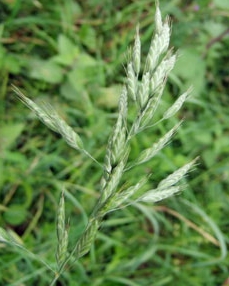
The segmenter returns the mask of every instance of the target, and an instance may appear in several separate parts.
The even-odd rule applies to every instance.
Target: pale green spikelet
[[[139,33],[139,25],[137,25],[136,29],[135,40],[133,49],[132,60],[133,64],[133,68],[135,72],[136,76],[138,76],[140,71],[141,57],[141,43]]]
[[[107,152],[106,158],[108,165],[105,164],[105,170],[109,173],[111,170],[113,165],[117,165],[116,164],[121,154],[126,141],[126,119],[128,110],[127,101],[127,90],[125,86],[122,90],[119,102],[119,111],[117,120],[109,139],[108,143]]]
[[[125,86],[124,86],[121,92],[121,94],[119,100],[119,112],[120,116],[122,116],[123,121],[123,125],[127,125],[126,124],[128,109],[128,103],[127,90]]]
[[[106,153],[104,165],[104,170],[105,174],[104,175],[106,180],[104,181],[108,181],[110,175],[113,171],[119,161],[125,150],[124,146],[126,142],[126,130],[123,124],[121,116],[119,116],[114,129],[113,133],[108,142],[107,152]],[[103,180],[103,184],[105,183]]]
[[[173,68],[175,64],[176,60],[176,55],[167,55],[162,61],[157,68],[152,77],[150,81],[151,92],[152,94],[161,86],[163,82],[167,77],[169,73]]]
[[[65,204],[64,193],[62,192],[59,203],[58,207],[57,218],[57,237],[58,239],[62,239],[63,236],[64,238],[65,226]]]
[[[139,90],[137,96],[137,98],[140,108],[143,109],[147,102],[149,98],[150,92],[150,74],[151,73],[147,72],[143,75],[142,80],[141,84],[140,82]]]
[[[132,168],[132,167],[146,162],[150,160],[156,155],[168,144],[172,137],[181,125],[181,122],[179,122],[162,137],[156,142],[151,147],[144,150],[140,153],[135,163],[131,164],[128,168],[128,169]]]
[[[21,101],[30,109],[34,112],[41,122],[42,122],[49,128],[55,132],[58,132],[54,122],[53,123],[49,115],[40,107],[27,97],[20,91],[17,87],[13,86],[13,90]]]
[[[178,182],[183,178],[185,177],[185,176],[190,170],[194,165],[196,162],[198,158],[196,158],[190,162],[186,164],[182,167],[177,170],[161,181],[158,186],[159,187],[157,188],[162,190],[170,187],[174,185]]]
[[[65,205],[64,192],[62,192],[58,208],[57,217],[57,222],[56,226],[57,234],[57,239],[58,243],[57,244],[56,259],[58,267],[60,268],[66,259],[67,255],[68,239],[68,232],[66,228],[65,215]]]
[[[128,62],[127,69],[127,85],[128,93],[130,97],[134,101],[136,100],[136,96],[137,82],[136,76],[134,71],[133,64],[131,61],[129,64]]]
[[[114,131],[111,136],[108,145],[108,154],[111,158],[111,166],[113,166],[117,164],[122,148],[123,147],[125,143],[126,134],[125,128],[123,125],[122,117],[120,116],[119,116],[115,126]]]
[[[156,189],[153,189],[145,193],[144,195],[137,199],[137,201],[148,202],[156,202],[169,197],[183,190],[184,186],[179,185],[175,185],[183,179],[188,172],[192,169],[196,162],[198,158],[195,158],[195,159],[185,165],[177,170],[161,181],[158,185]]]
[[[164,113],[163,118],[163,119],[167,119],[173,116],[178,112],[176,111],[179,111],[183,104],[187,99],[190,94],[190,93],[192,89],[190,87],[189,89],[178,97],[178,98],[170,108]]]
[[[65,261],[67,257],[68,245],[68,232],[66,229],[63,234],[62,240],[59,242],[58,242],[56,254],[56,259],[58,267],[59,270]]]
[[[106,214],[107,213],[117,210],[123,203],[124,205],[124,206],[128,204],[128,199],[130,198],[139,190],[144,186],[148,179],[149,178],[143,178],[136,184],[132,186],[127,189],[122,190],[120,193],[118,192],[115,194],[111,201],[110,200],[106,206],[105,205],[106,210]],[[129,204],[131,204],[130,202]]]
[[[13,243],[14,241],[12,237],[7,231],[0,227],[0,242],[7,243]]]
[[[155,32],[158,34],[160,34],[162,30],[163,26],[163,24],[161,14],[159,7],[159,3],[160,2],[156,1],[156,5],[155,18]]]
[[[125,165],[125,162],[122,160],[112,171],[112,172],[110,175],[109,179],[106,183],[103,189],[102,188],[101,201],[104,202],[115,192],[115,191],[118,185],[123,174],[124,169]]]
[[[170,29],[169,20],[168,17],[163,25],[158,24],[157,22],[158,28],[158,32],[156,29],[156,33],[154,37],[152,38],[151,43],[148,54],[146,60],[145,68],[145,72],[149,71],[152,74],[157,66],[161,56],[166,52],[169,46],[170,38]],[[158,9],[158,14],[160,13]]]
[[[117,120],[112,132],[108,141],[107,149],[104,164],[104,174],[101,180],[101,189],[104,190],[103,192],[110,194],[109,187],[107,192],[107,185],[109,180],[112,173],[117,172],[117,166],[122,169],[122,165],[118,164],[119,161],[122,160],[127,157],[127,153],[128,149],[126,138],[127,126],[127,117],[128,107],[127,90],[125,86],[124,86],[121,93],[119,101],[119,111]]]
[[[78,259],[83,256],[90,250],[92,243],[94,240],[97,232],[100,226],[101,220],[101,218],[92,218],[89,222],[84,232],[81,236],[76,245],[76,246],[73,251]]]
[[[55,111],[51,106],[47,104],[43,104],[43,106],[39,106],[31,100],[24,95],[23,94],[18,88],[14,87],[13,88],[13,89],[16,93],[19,99],[32,110],[43,123],[52,130],[60,134],[67,143],[73,148],[77,150],[82,151],[84,150],[82,141],[79,135],[61,118],[58,115]]]
[[[182,190],[181,186],[173,186],[167,189],[163,190],[154,189],[147,192],[141,197],[136,201],[140,201],[138,202],[154,203],[160,201],[174,195],[175,194],[182,191]]]
[[[101,166],[101,164],[89,153],[84,149],[84,146],[82,141],[79,135],[73,129],[73,128],[68,125],[57,113],[52,107],[50,104],[44,103],[39,106],[34,102],[25,96],[17,87],[13,86],[13,89],[17,95],[20,100],[28,107],[33,111],[40,120],[42,122],[49,128],[55,132],[60,134],[65,141],[69,145],[73,148],[83,153],[99,165]]]
[[[158,89],[154,94],[154,96],[150,97],[144,107],[144,109],[143,107],[138,115],[138,116],[133,124],[130,134],[132,137],[138,133],[144,130],[152,120],[153,117],[161,100],[161,97],[163,93],[165,83],[162,83],[160,87]]]
[[[50,117],[50,118],[55,125],[56,128],[58,133],[61,135],[68,145],[69,145],[73,148],[80,151],[84,149],[82,140],[81,139],[79,135],[62,119],[50,105],[46,103],[43,107],[43,109]]]

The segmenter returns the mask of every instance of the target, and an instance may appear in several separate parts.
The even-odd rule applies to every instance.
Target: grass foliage
[[[1,99],[0,180],[1,189],[0,246],[1,259],[0,270],[0,285],[54,285],[58,279],[58,285],[186,285],[227,285],[229,268],[227,252],[228,234],[228,125],[228,70],[227,51],[229,46],[227,21],[229,6],[223,1],[203,1],[198,5],[191,1],[187,4],[180,1],[160,1],[160,7],[163,15],[169,14],[170,18],[163,17],[152,1],[125,1],[121,3],[109,1],[103,7],[98,1],[56,1],[50,4],[44,1],[1,1],[0,51],[1,80],[0,93]],[[188,175],[188,185],[184,178],[196,162],[194,158],[199,155],[200,159],[197,169]],[[15,91],[21,101],[33,111],[28,118],[28,111],[15,100]],[[34,119],[35,114],[54,133],[50,132]],[[181,195],[162,200],[185,189]]]

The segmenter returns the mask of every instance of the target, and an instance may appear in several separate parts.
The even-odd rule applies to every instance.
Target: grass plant
[[[137,202],[154,203],[171,196],[183,190],[180,182],[195,164],[196,159],[188,163],[162,180],[158,185],[156,189],[151,189],[142,194],[138,194],[147,181],[147,177],[143,176],[137,184],[129,186],[123,183],[122,177],[132,168],[136,168],[137,166],[150,160],[160,152],[168,143],[181,124],[181,121],[173,127],[162,137],[150,147],[143,150],[136,159],[134,163],[130,163],[129,156],[131,149],[131,141],[138,134],[148,128],[153,128],[158,122],[153,120],[160,103],[168,75],[174,66],[176,59],[176,55],[172,53],[172,50],[168,50],[170,39],[170,30],[169,17],[164,22],[162,19],[158,4],[157,3],[155,18],[155,32],[153,36],[144,68],[141,71],[141,43],[139,33],[139,28],[137,26],[134,45],[128,60],[126,72],[127,78],[120,95],[118,116],[115,125],[108,141],[107,149],[103,166],[99,163],[103,170],[103,175],[101,180],[100,197],[90,217],[86,228],[73,249],[68,249],[68,232],[65,219],[65,213],[64,192],[62,193],[59,205],[56,225],[58,244],[56,254],[57,269],[50,285],[54,285],[58,278],[64,271],[67,264],[73,257],[77,260],[88,253],[106,214]],[[19,99],[31,109],[44,124],[52,130],[60,134],[67,144],[78,151],[82,152],[97,162],[87,150],[85,150],[83,142],[80,137],[54,110],[51,106],[46,104],[38,105],[23,94],[15,85],[13,89],[16,93]],[[160,121],[168,119],[177,113],[190,93],[188,91],[179,96],[175,103],[165,111]],[[136,114],[130,124],[128,121],[128,104],[134,104]],[[7,240],[8,236],[3,234],[3,241]]]
[[[152,1],[143,1],[117,5],[116,9],[121,9],[132,25],[137,25],[127,16],[137,12],[146,15],[137,27],[132,49],[127,53],[125,69],[126,78],[121,89],[117,113],[111,113],[116,107],[117,88],[97,88],[104,85],[104,79],[117,83],[121,80],[119,65],[124,61],[121,56],[131,38],[128,28],[114,16],[112,5],[101,10],[104,16],[103,25],[94,16],[101,7],[90,0],[78,5],[75,1],[57,2],[54,11],[53,6],[41,1],[32,2],[28,8],[22,0],[11,10],[12,14],[1,28],[1,33],[9,36],[3,39],[0,53],[5,60],[2,71],[3,82],[0,95],[4,97],[9,77],[14,82],[13,90],[21,101],[50,129],[57,134],[50,134],[33,120],[25,127],[23,111],[15,103],[14,96],[5,99],[0,111],[9,119],[8,125],[0,130],[4,138],[0,153],[6,163],[0,163],[2,188],[0,210],[3,215],[0,220],[4,227],[0,228],[0,250],[2,258],[0,280],[3,285],[43,285],[101,285],[105,286],[136,285],[223,285],[228,276],[227,241],[227,197],[221,185],[227,184],[227,148],[224,122],[228,117],[212,92],[204,92],[204,76],[205,66],[198,54],[198,48],[205,47],[206,31],[210,25],[220,32],[220,28],[199,15],[202,26],[192,25],[193,29],[202,36],[194,49],[194,38],[188,25],[191,18],[187,16],[184,26],[179,26],[175,19],[181,19],[184,11],[193,16],[192,3],[178,6],[162,1],[163,9],[173,16],[173,32],[181,37],[171,38],[176,48],[185,45],[184,36],[187,31],[186,44],[191,42],[191,47],[181,51],[182,57],[178,57],[170,47],[171,25],[168,17],[163,20],[157,4],[153,35],[149,48],[147,43],[152,32],[151,17],[147,17],[145,7],[150,7]],[[28,39],[26,28],[19,46],[12,44],[11,53],[6,54],[5,41],[13,41],[18,35],[14,28],[29,24],[33,32]],[[199,171],[191,181],[192,189],[186,185],[184,179],[197,161],[188,159],[189,155],[194,159],[200,152],[202,163]],[[57,93],[57,88],[61,95],[57,101],[50,95],[51,104],[39,103],[30,99],[33,95]],[[212,67],[221,43],[217,40],[219,44],[203,52],[204,57],[208,57],[208,72]],[[188,98],[197,108],[178,112]],[[27,54],[38,52],[37,57],[19,57],[25,42]],[[193,82],[195,93],[205,93],[201,98],[189,97],[192,89],[187,87]],[[18,87],[25,75],[24,68],[33,84],[26,80],[24,89]],[[109,29],[113,30],[116,24],[120,34],[110,39]],[[104,38],[96,39],[95,26],[102,31]],[[185,190],[183,194],[166,201],[166,207],[161,201]],[[100,47],[102,56],[97,48],[105,39],[110,49]],[[80,7],[85,8],[91,20],[85,19]],[[22,18],[13,19],[22,8]],[[82,13],[83,17],[75,24],[74,19]],[[218,80],[218,87],[222,92],[224,84]],[[16,124],[11,121],[11,116],[22,122]],[[190,118],[180,130],[184,117]],[[33,4],[42,13],[35,15]],[[53,223],[55,207],[57,211],[55,227]],[[98,108],[100,104],[107,109],[105,113]],[[28,98],[21,90],[25,90],[32,95]],[[182,61],[183,57],[189,60],[189,65]],[[104,144],[109,132],[109,138],[105,149]],[[66,150],[64,146],[65,141],[71,148]],[[213,5],[220,5],[220,1],[212,1]],[[24,7],[30,11],[27,18]],[[227,103],[226,96],[222,97],[223,102]],[[65,99],[60,106],[61,96]],[[14,112],[8,112],[10,105]],[[114,117],[116,121],[111,129]],[[101,60],[106,57],[106,64]],[[171,141],[175,134],[177,139]],[[175,171],[176,167],[185,164]]]

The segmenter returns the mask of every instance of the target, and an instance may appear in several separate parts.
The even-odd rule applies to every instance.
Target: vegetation
[[[115,3],[108,1],[102,5],[100,1],[54,1],[50,3],[43,1],[3,1],[0,5],[2,23],[0,32],[1,98],[0,180],[1,188],[0,220],[1,226],[1,248],[0,281],[2,285],[50,285],[51,269],[55,269],[56,259],[62,264],[64,244],[60,238],[68,233],[68,250],[72,249],[84,230],[91,212],[100,195],[100,180],[104,170],[95,161],[102,162],[105,155],[107,142],[119,113],[117,112],[118,100],[126,74],[130,78],[130,71],[123,71],[122,65],[130,62],[130,55],[125,53],[133,41],[136,24],[140,23],[141,48],[144,64],[155,27],[153,17],[155,8],[153,1],[124,1]],[[131,169],[124,177],[124,184],[121,191],[137,184],[142,177],[148,177],[144,191],[154,189],[167,176],[200,154],[199,166],[189,176],[184,192],[155,205],[136,202],[126,208],[104,214],[103,222],[89,253],[76,262],[73,254],[67,268],[57,285],[172,285],[228,285],[229,261],[227,256],[229,199],[228,194],[229,177],[228,144],[228,69],[227,52],[229,47],[228,30],[229,5],[222,0],[183,3],[179,1],[161,1],[160,5],[163,15],[169,14],[172,19],[172,37],[170,46],[174,46],[179,55],[176,65],[170,74],[158,111],[155,116],[159,123],[132,138],[130,161],[136,160],[143,149],[149,148],[184,118],[184,122],[172,142],[152,160]],[[16,100],[11,83],[25,91],[36,102],[50,103],[82,139],[86,153],[69,149],[59,135],[48,130]],[[166,121],[160,120],[165,112],[191,84],[194,91],[183,109]],[[129,107],[129,116],[126,125],[135,122],[136,105],[132,103]],[[65,198],[65,215],[63,211],[64,200],[62,194],[63,186]],[[56,237],[56,216],[58,228],[58,237]],[[126,85],[130,92],[130,79]],[[63,247],[55,249],[59,242]],[[93,161],[88,154],[93,154]]]

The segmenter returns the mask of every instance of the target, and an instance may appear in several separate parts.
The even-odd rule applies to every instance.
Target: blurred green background
[[[101,0],[68,1],[60,0],[46,1],[0,0],[0,183],[0,226],[8,230],[19,243],[23,243],[27,248],[52,264],[55,260],[56,239],[55,226],[56,211],[62,186],[66,185],[66,210],[70,228],[70,248],[82,231],[89,215],[99,195],[99,185],[101,170],[91,160],[69,148],[62,139],[40,123],[30,111],[19,102],[11,89],[11,83],[20,88],[32,99],[51,103],[59,113],[83,138],[86,148],[98,160],[102,162],[108,137],[115,119],[118,98],[125,75],[124,65],[128,49],[133,41],[136,26],[139,21],[142,42],[143,62],[153,33],[155,4],[153,0],[125,0],[121,1]],[[169,14],[172,22],[171,46],[179,51],[179,57],[175,68],[170,75],[161,106],[168,107],[188,86],[193,85],[193,95],[177,117],[143,134],[134,142],[132,156],[144,147],[150,146],[155,139],[181,118],[185,117],[185,122],[172,143],[151,162],[137,168],[128,180],[138,180],[142,174],[153,173],[152,185],[199,154],[199,164],[187,179],[187,188],[183,193],[156,205],[138,205],[115,212],[107,216],[89,255],[84,257],[66,272],[57,285],[99,285],[110,286],[129,285],[133,286],[190,285],[229,285],[229,258],[226,251],[229,240],[229,38],[229,2],[224,0],[204,0],[200,1],[160,0],[160,6],[163,16]],[[50,274],[47,269],[23,252],[0,243],[0,285],[48,285]]]

